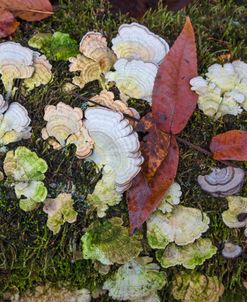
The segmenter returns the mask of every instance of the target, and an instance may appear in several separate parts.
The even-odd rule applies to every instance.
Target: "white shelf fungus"
[[[223,220],[226,225],[231,228],[239,228],[247,226],[247,199],[246,197],[236,196],[231,196],[227,197],[227,198],[229,210],[223,212],[222,215]]]
[[[207,115],[217,119],[227,114],[235,115],[235,116],[242,112],[243,109],[247,111],[247,64],[241,61],[233,61],[235,62],[223,64],[223,66],[219,64],[214,64],[208,68],[205,79],[200,76],[191,79],[190,83],[192,87],[191,89],[195,91],[199,95],[198,102],[199,109],[200,109]]]
[[[186,245],[193,242],[197,239],[201,237],[201,234],[207,231],[209,227],[209,219],[207,215],[203,213],[198,209],[194,208],[186,207],[179,205],[173,208],[173,211],[170,213],[162,213],[161,211],[157,211],[153,214],[151,216],[147,222],[147,236],[148,242],[151,247],[155,249],[165,249],[170,242],[174,242],[178,245]]]
[[[7,145],[7,144],[19,141],[23,139],[27,139],[31,137],[31,127],[29,126],[31,121],[29,117],[26,109],[20,104],[16,102],[11,103],[9,107],[6,106],[8,105],[1,97],[2,103],[2,114],[0,114],[0,145]]]
[[[115,82],[121,94],[121,99],[126,100],[131,97],[131,98],[147,100],[151,104],[151,99],[154,82],[157,72],[158,67],[155,64],[139,60],[135,60],[129,61],[126,59],[119,59],[114,65],[115,71],[106,73],[106,80]]]
[[[2,81],[8,96],[10,95],[13,89],[15,79],[24,79],[24,87],[29,91],[43,84],[47,84],[51,80],[52,76],[51,69],[52,67],[44,55],[41,56],[40,53],[34,51],[26,47],[21,46],[19,43],[11,42],[4,42],[0,44],[0,72]]]
[[[118,58],[124,58],[130,60],[141,60],[145,62],[151,62],[157,64],[161,63],[161,62],[169,50],[169,46],[166,41],[157,35],[148,30],[149,29],[142,25],[137,23],[132,23],[130,24],[122,24],[119,28],[118,33],[116,37],[112,39],[112,49],[116,54]]]
[[[88,159],[93,161],[101,167],[104,166],[104,169],[108,172],[112,171],[115,175],[115,179],[116,191],[122,193],[130,187],[132,179],[137,175],[140,170],[143,159],[139,150],[140,145],[137,134],[134,131],[128,120],[124,118],[123,114],[119,112],[115,112],[104,108],[94,107],[96,108],[90,108],[85,111],[85,119],[86,117],[85,125],[94,142],[94,149],[92,154]]]
[[[241,189],[244,181],[245,173],[243,169],[230,166],[221,169],[215,168],[209,175],[201,176],[203,175],[198,176],[198,182],[202,189],[207,192],[216,197],[223,197],[231,195],[238,193]]]
[[[84,126],[82,122],[83,113],[81,109],[77,107],[74,108],[61,102],[56,105],[58,106],[49,105],[45,107],[44,119],[47,123],[46,127],[42,129],[42,138],[48,141],[55,149],[59,149],[67,145],[72,144],[76,144],[76,156],[79,158],[84,158],[91,154],[93,146],[93,142],[89,135],[87,130]]]
[[[164,272],[160,272],[157,264],[151,262],[153,258],[145,257],[137,258],[121,266],[115,274],[110,278],[105,281],[103,288],[109,291],[109,295],[114,299],[122,301],[129,300],[139,299],[148,296],[156,291],[161,289],[166,283],[166,277]]]
[[[158,208],[160,210],[164,213],[173,211],[172,210],[174,205],[178,205],[180,202],[180,198],[182,195],[182,193],[180,185],[178,183],[174,182],[167,191],[161,202],[161,203]]]

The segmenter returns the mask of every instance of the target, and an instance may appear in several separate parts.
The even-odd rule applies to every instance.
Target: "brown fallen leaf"
[[[49,0],[1,0],[0,4],[0,8],[3,9],[7,10],[13,14],[15,16],[27,21],[39,21],[50,16],[52,13],[53,9],[51,4]]]
[[[210,149],[213,154],[213,158],[216,160],[230,160],[243,161],[247,161],[247,131],[239,130],[232,130],[220,134],[213,137],[213,138],[210,145]]]
[[[163,61],[158,70],[154,86],[152,100],[152,109],[153,117],[157,126],[159,129],[168,133],[177,134],[183,130],[196,107],[198,97],[190,88],[190,79],[197,76],[197,60],[195,38],[194,31],[189,17],[187,17],[182,31]]]
[[[166,133],[159,130],[153,121],[151,112],[145,115],[137,125],[135,130],[142,133],[146,134],[141,142],[141,151],[144,158],[144,162],[142,167],[142,171],[148,181],[152,179],[163,161],[167,156],[170,143],[170,135]]]
[[[179,159],[179,151],[175,136],[171,136],[170,144],[167,156],[164,159],[157,170],[153,178],[149,182],[146,178],[142,171],[135,177],[133,181],[132,186],[127,192],[128,204],[128,208],[130,224],[130,233],[133,234],[137,229],[141,228],[142,224],[147,220],[152,213],[158,206],[168,188],[170,187],[174,180],[176,175]]]
[[[10,35],[15,32],[18,26],[19,26],[19,22],[17,22],[13,14],[10,12],[6,10],[0,8],[0,38],[4,38]]]

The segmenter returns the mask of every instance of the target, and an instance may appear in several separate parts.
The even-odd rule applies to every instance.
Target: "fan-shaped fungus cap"
[[[139,151],[140,146],[137,134],[134,131],[128,120],[124,118],[123,114],[119,112],[115,112],[108,109],[95,107],[97,108],[90,108],[85,111],[85,116],[86,120],[85,125],[94,142],[94,149],[92,155],[88,158],[97,164],[105,167],[108,171],[112,171],[115,175],[116,190],[119,192],[123,192],[130,187],[132,179],[137,175],[140,170],[143,159]]]
[[[223,220],[226,225],[231,228],[240,228],[246,226],[247,226],[247,198],[239,196],[231,196],[227,197],[227,198],[229,210],[223,212],[222,215]]]
[[[24,80],[24,85],[28,92],[29,91],[30,91],[36,87],[38,87],[41,85],[45,85],[49,83],[51,81],[52,77],[52,71],[51,73],[52,66],[44,55],[39,55],[41,54],[37,52],[33,52],[33,63],[34,71],[33,75],[29,78]]]
[[[207,192],[216,197],[223,197],[231,195],[238,193],[241,189],[243,184],[245,173],[243,169],[237,168],[230,166],[228,166],[228,167],[220,169],[217,168],[212,171],[209,175],[201,176],[201,174],[198,178],[198,182],[202,189]]]
[[[143,99],[151,103],[151,99],[154,82],[157,72],[158,67],[155,64],[139,60],[135,60],[129,61],[126,59],[119,59],[114,65],[115,71],[106,73],[106,78],[108,81],[112,81],[116,83],[116,85],[120,91],[121,95],[121,99],[125,100],[129,98]]]
[[[73,205],[73,200],[71,194],[64,193],[60,193],[55,199],[48,199],[46,200],[43,208],[44,212],[48,214],[47,227],[54,233],[52,234],[56,234],[60,231],[61,225],[62,225],[66,222],[71,223],[75,222],[77,218],[77,212],[74,210]]]
[[[129,60],[141,60],[145,62],[151,62],[157,64],[161,63],[161,62],[169,50],[169,46],[166,41],[157,35],[148,30],[149,29],[142,25],[137,23],[132,23],[130,24],[123,24],[119,27],[118,34],[115,38],[112,39],[112,49],[116,54],[118,58],[125,58]]]
[[[82,39],[80,43],[80,52],[85,56],[89,58],[98,63],[102,72],[106,72],[110,70],[116,60],[116,57],[112,50],[107,47],[107,43],[106,39],[101,33],[97,32],[88,32]]]
[[[0,44],[0,68],[1,78],[5,88],[7,92],[11,92],[13,85],[15,79],[21,79],[30,78],[34,72],[33,61],[33,51],[30,49],[22,46],[18,43],[12,42],[4,42]]]
[[[182,195],[182,193],[180,185],[176,182],[174,182],[169,188],[165,194],[158,208],[160,210],[164,213],[173,211],[172,210],[174,205],[178,205],[180,202],[180,198]]]
[[[199,273],[194,271],[190,272],[192,273],[187,273],[183,272],[179,274],[176,274],[172,286],[172,293],[175,299],[184,302],[218,302],[224,291],[224,287],[222,283],[218,280],[216,276],[210,277]]]
[[[132,236],[130,236],[126,227],[122,226],[123,222],[121,218],[115,217],[110,219],[101,221],[99,220],[91,224],[84,235],[81,237],[82,242],[83,254],[84,259],[89,259],[96,260],[100,262],[105,265],[110,265],[115,263],[122,264],[133,259],[138,256],[142,249],[140,240],[141,238],[140,234],[135,234]]]
[[[193,269],[197,266],[203,264],[205,260],[211,258],[217,252],[217,248],[212,245],[211,239],[203,239],[201,238],[193,243],[183,246],[179,246],[173,243],[169,244],[164,251],[160,250],[156,252],[156,258],[160,263],[162,267],[166,268],[177,265],[182,265],[188,269]]]
[[[197,239],[200,238],[201,234],[207,231],[209,227],[209,219],[207,215],[203,213],[198,209],[194,208],[186,207],[179,205],[173,208],[173,211],[170,213],[162,213],[161,211],[157,211],[151,216],[147,222],[147,237],[149,245],[153,248],[164,249],[170,242],[174,242],[178,245],[186,245],[193,242]]]
[[[2,114],[7,110],[8,106],[8,102],[4,100],[3,96],[0,94],[0,114]]]
[[[57,149],[69,144],[75,144],[77,148],[76,155],[80,158],[84,158],[88,156],[91,152],[93,147],[93,141],[89,136],[87,131],[82,122],[83,113],[81,109],[77,107],[74,108],[61,102],[56,105],[58,106],[49,105],[45,107],[45,113],[44,118],[47,122],[46,127],[42,129],[42,138],[47,139],[51,137],[55,138],[57,142],[51,141],[51,144]]]
[[[0,144],[2,145],[6,145],[13,142],[16,142],[22,139],[27,139],[31,137],[31,127],[29,127],[29,125],[31,121],[28,115],[28,113],[26,109],[20,104],[16,102],[12,102],[4,114],[0,115]],[[3,109],[7,108],[5,103],[3,103],[3,104]]]
[[[222,256],[226,258],[230,258],[229,259],[235,258],[241,255],[242,253],[242,248],[238,245],[236,245],[230,242],[225,242],[224,245],[224,247],[222,251]]]
[[[154,292],[163,288],[167,281],[166,276],[164,272],[159,271],[159,266],[156,264],[151,262],[153,258],[145,257],[137,258],[121,266],[115,274],[110,278],[105,281],[103,288],[109,291],[109,295],[114,299],[122,301],[128,300],[132,300],[137,299],[148,296]]]

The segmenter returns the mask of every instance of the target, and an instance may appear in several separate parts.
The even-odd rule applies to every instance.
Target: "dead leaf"
[[[167,156],[170,143],[170,135],[166,133],[159,130],[153,121],[152,117],[152,113],[148,113],[150,114],[145,115],[137,125],[135,130],[146,134],[141,142],[141,151],[144,158],[144,162],[142,167],[142,171],[148,181],[152,179],[163,161]]]
[[[13,14],[6,10],[0,8],[0,38],[4,38],[10,35],[15,32],[18,26],[19,26],[19,21],[18,23],[13,15]]]
[[[156,124],[159,129],[168,133],[177,134],[183,130],[196,107],[198,97],[190,88],[190,79],[197,76],[197,62],[195,38],[194,31],[189,17],[187,17],[184,27],[182,31],[163,61],[159,68],[156,78],[153,91],[152,102],[152,111]]]
[[[177,11],[185,7],[191,2],[193,1],[191,0],[166,0],[164,1],[166,5],[167,5],[169,9],[173,11]]]
[[[247,161],[247,131],[237,130],[232,130],[220,134],[213,137],[213,138],[210,145],[210,149],[213,154],[213,158],[216,160],[230,160],[243,161]]]
[[[167,190],[173,182],[175,178],[177,170],[179,158],[179,151],[175,136],[172,136],[170,142],[169,150],[167,155],[160,165],[155,174],[153,178],[148,182],[144,174],[141,172],[134,178],[132,186],[127,193],[128,202],[128,206],[130,225],[130,233],[133,234],[137,229],[141,228],[142,224],[148,219],[151,214],[158,206]]]
[[[27,21],[39,21],[50,16],[52,13],[53,9],[51,4],[49,0],[1,0],[0,4],[0,8],[3,9],[7,10],[13,14],[15,16]]]

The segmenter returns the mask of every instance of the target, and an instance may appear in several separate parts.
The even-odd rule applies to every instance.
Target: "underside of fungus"
[[[55,149],[59,149],[67,145],[72,144],[76,144],[76,156],[79,158],[84,158],[91,154],[93,146],[93,142],[88,133],[82,122],[83,113],[81,109],[77,107],[73,108],[61,102],[56,105],[58,106],[49,105],[45,107],[44,119],[47,123],[46,127],[42,129],[42,138],[48,141]]]
[[[221,169],[215,168],[209,175],[201,176],[201,174],[198,178],[198,182],[202,189],[207,192],[216,197],[223,197],[231,195],[238,193],[241,189],[244,181],[245,173],[243,169],[230,166]]]
[[[173,211],[169,213],[162,213],[161,211],[157,211],[151,216],[147,222],[147,237],[149,245],[153,248],[158,249],[165,249],[167,245],[171,242],[175,242],[175,244],[183,246],[193,242],[197,239],[200,238],[201,234],[207,231],[209,227],[209,219],[207,215],[203,213],[198,209],[194,208],[186,207],[179,205],[174,207]]]
[[[154,82],[158,69],[157,65],[148,62],[144,62],[140,60],[135,60],[129,61],[126,59],[119,59],[114,65],[115,71],[111,71],[106,74],[106,78],[109,82],[111,81],[115,82],[117,87],[121,93],[120,97],[124,100],[131,98],[147,100],[151,104],[151,99]]]
[[[115,38],[112,39],[112,49],[116,54],[118,58],[124,58],[130,60],[141,60],[145,62],[151,62],[157,64],[161,63],[161,62],[169,50],[169,46],[165,40],[151,32],[144,26],[135,22],[130,24],[123,24],[119,27],[118,34]]]
[[[224,245],[224,247],[222,251],[222,256],[225,258],[231,259],[236,258],[242,254],[242,248],[238,245],[236,245],[230,242],[225,242]]]
[[[104,282],[103,289],[109,290],[109,295],[115,300],[119,300],[121,301],[139,299],[148,296],[156,291],[161,289],[167,282],[165,273],[160,271],[158,265],[152,262],[152,258],[146,257],[137,258],[121,266],[115,274]]]
[[[94,149],[92,155],[88,158],[101,167],[104,166],[107,171],[112,171],[115,175],[115,179],[116,191],[122,193],[130,187],[132,179],[137,175],[141,168],[140,167],[143,161],[142,157],[139,150],[140,145],[137,134],[134,132],[132,127],[127,119],[125,119],[122,113],[113,111],[103,108],[95,107],[97,108],[90,108],[85,111],[85,116],[86,120],[85,125],[94,142]]]

